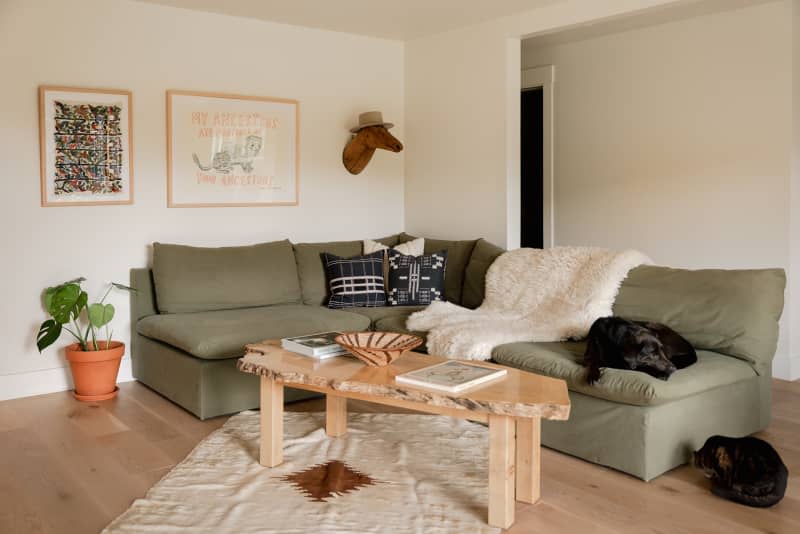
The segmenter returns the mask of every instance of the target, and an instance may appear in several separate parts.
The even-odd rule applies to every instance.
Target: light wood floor
[[[203,437],[224,423],[225,417],[203,422],[136,382],[122,384],[118,399],[97,403],[78,403],[66,392],[0,402],[0,533],[92,533],[100,530],[181,460]],[[748,508],[717,499],[708,492],[708,483],[697,470],[684,466],[668,473],[649,483],[546,449],[542,458],[543,477],[542,500],[535,505],[518,505],[515,524],[509,533],[607,533],[620,532],[669,534],[678,533],[800,533],[800,485],[791,475],[786,497],[778,506],[767,510]],[[791,473],[800,473],[800,382],[774,381],[773,424],[760,436],[775,444]],[[315,400],[294,404],[286,408],[295,411],[323,411],[324,402]],[[384,407],[351,401],[351,411],[382,411]]]

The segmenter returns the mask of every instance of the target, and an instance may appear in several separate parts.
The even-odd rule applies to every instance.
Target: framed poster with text
[[[168,207],[262,206],[298,204],[299,159],[299,104],[296,100],[171,90],[167,92],[167,125]]]
[[[51,86],[40,86],[39,92],[41,203],[42,207],[114,204],[133,204],[132,117],[131,91]]]

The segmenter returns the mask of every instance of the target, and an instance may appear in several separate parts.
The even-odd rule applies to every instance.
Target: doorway
[[[544,244],[543,211],[543,87],[535,87],[521,90],[521,163],[520,174],[521,178],[520,189],[520,247],[543,248]]]
[[[553,65],[522,70],[522,80],[520,109],[520,247],[547,248],[554,246],[553,149],[553,118],[555,70]]]

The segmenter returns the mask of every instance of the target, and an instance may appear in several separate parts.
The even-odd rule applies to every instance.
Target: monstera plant
[[[80,286],[85,278],[78,278],[46,289],[44,293],[44,306],[51,318],[46,320],[41,324],[37,338],[37,346],[40,352],[51,345],[66,331],[77,341],[66,348],[67,359],[70,365],[75,385],[75,397],[81,400],[92,401],[109,399],[117,394],[116,381],[120,363],[125,347],[122,342],[112,340],[113,331],[109,326],[115,314],[114,305],[104,302],[112,290],[117,289],[132,292],[134,288],[111,282],[99,302],[89,303],[88,293]]]

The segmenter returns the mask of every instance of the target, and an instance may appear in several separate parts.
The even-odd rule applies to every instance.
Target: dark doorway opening
[[[543,96],[543,88],[524,89],[521,94],[521,236],[520,247],[543,248]]]

